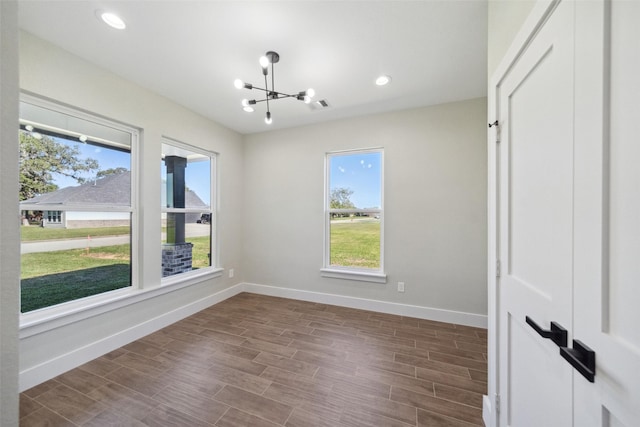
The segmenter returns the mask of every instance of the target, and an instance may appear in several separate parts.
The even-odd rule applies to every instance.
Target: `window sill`
[[[319,271],[322,277],[334,278],[348,280],[352,280],[376,283],[387,283],[387,276],[385,273],[373,272],[361,270],[342,269],[332,268],[323,268]]]
[[[216,268],[187,273],[178,277],[173,277],[160,285],[149,289],[135,289],[131,288],[121,289],[45,308],[26,313],[20,315],[20,339],[25,338],[51,330],[133,304],[165,294],[214,278],[222,277],[223,268]]]

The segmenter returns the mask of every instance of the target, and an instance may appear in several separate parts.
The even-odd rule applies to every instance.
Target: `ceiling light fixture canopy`
[[[280,61],[279,54],[273,51],[269,51],[259,59],[259,63],[262,69],[262,73],[264,77],[264,88],[256,86],[250,83],[246,83],[239,79],[234,80],[234,86],[238,89],[247,89],[251,90],[255,89],[265,92],[265,99],[244,99],[240,102],[245,112],[253,112],[254,110],[252,106],[260,102],[266,102],[266,106],[267,110],[265,120],[265,124],[271,124],[272,120],[269,101],[287,98],[294,98],[309,104],[316,92],[310,88],[305,91],[301,91],[295,94],[288,94],[281,92],[275,91],[274,74],[274,64]],[[267,77],[269,74],[269,64],[271,67],[271,86],[269,86],[269,82]]]

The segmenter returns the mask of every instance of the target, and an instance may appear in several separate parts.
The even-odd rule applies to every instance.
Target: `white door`
[[[599,103],[582,91],[576,93],[576,210],[582,214],[576,218],[574,323],[573,337],[582,341],[596,352],[596,368],[595,383],[590,383],[578,374],[574,374],[574,426],[630,427],[640,425],[640,24],[640,1],[636,1],[587,2],[577,10],[576,51],[590,51],[590,55],[577,56],[576,73],[576,87],[588,87],[602,98]]]
[[[640,425],[640,25],[640,1],[561,1],[542,24],[500,82],[497,97],[499,136],[497,237],[501,274],[497,281],[499,293],[499,393],[501,397],[500,426],[521,426],[630,427]],[[567,344],[547,339],[552,321],[567,330]],[[591,378],[586,356],[576,351],[581,345],[576,339],[594,351],[595,365]]]
[[[501,83],[499,99],[499,229],[499,258],[501,265],[501,276],[498,280],[500,292],[500,368],[505,373],[500,382],[501,406],[501,425],[542,427],[571,426],[572,368],[559,355],[559,345],[539,335],[525,320],[527,316],[542,329],[549,330],[552,321],[570,330],[572,326],[571,305],[573,277],[572,265],[573,251],[573,61],[574,39],[573,23],[574,3],[562,2]]]

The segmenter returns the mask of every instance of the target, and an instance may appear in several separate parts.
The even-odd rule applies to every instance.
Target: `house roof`
[[[109,175],[105,177],[76,186],[65,187],[55,191],[43,194],[27,200],[20,202],[21,206],[29,205],[30,209],[35,205],[39,205],[43,207],[62,206],[67,207],[93,205],[118,206],[130,206],[130,191],[131,173],[128,171],[123,173]],[[185,193],[185,201],[187,207],[208,207],[193,190],[187,189]]]

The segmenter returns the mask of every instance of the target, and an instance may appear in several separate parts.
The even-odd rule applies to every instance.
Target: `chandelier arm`
[[[278,98],[275,99],[277,99],[291,97],[297,97],[297,95],[288,94],[281,92],[274,91],[263,88],[256,86],[252,86],[252,89],[258,90],[269,93],[278,95]]]
[[[264,75],[266,91],[266,100],[265,98],[267,105],[267,112],[269,112],[270,111],[269,106],[269,98],[271,97],[271,93],[268,89],[268,82],[267,75]]]
[[[270,92],[267,89],[261,88],[257,86],[252,86],[252,89],[255,89],[260,90],[266,92]]]

